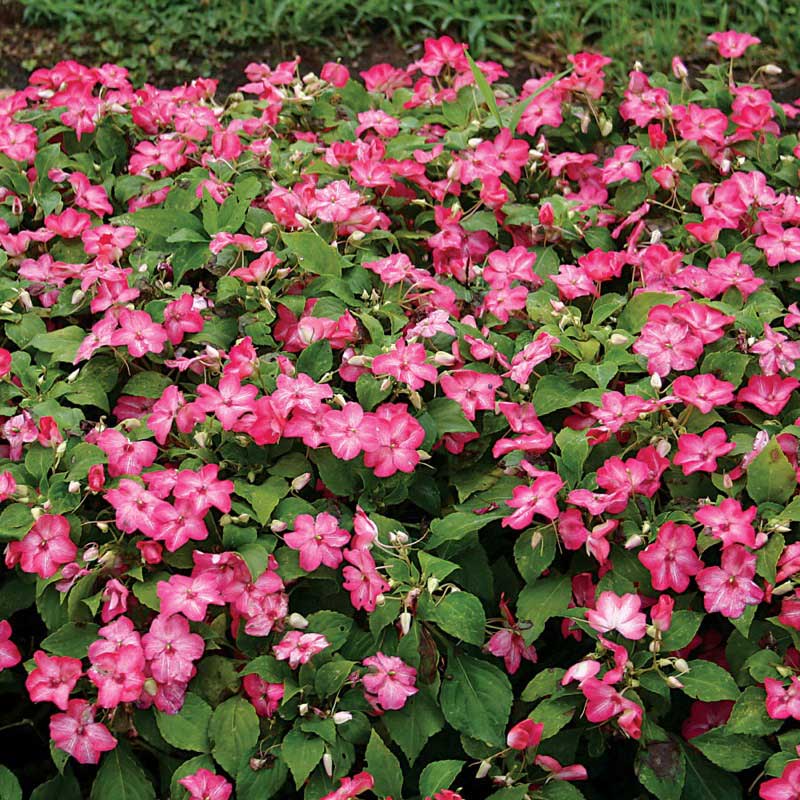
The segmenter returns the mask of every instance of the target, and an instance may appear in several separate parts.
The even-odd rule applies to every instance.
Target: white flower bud
[[[409,539],[408,535],[405,531],[401,531],[391,531],[389,534],[389,539],[392,545],[404,545],[408,543]]]
[[[308,627],[309,621],[302,615],[296,612],[294,612],[289,615],[288,620],[289,625],[294,628],[299,629],[304,629]]]
[[[401,631],[404,636],[408,634],[411,626],[412,616],[409,611],[405,611],[400,614],[400,625]]]
[[[307,703],[301,703],[298,707],[298,712],[301,716],[305,716],[308,713],[309,709],[309,704]]]
[[[491,767],[491,762],[488,760],[482,760],[479,766],[475,776],[477,780],[485,778],[489,771]]]
[[[43,513],[43,509],[40,507],[35,507],[31,509],[31,516],[35,519],[33,520],[38,520],[39,518]]]
[[[788,594],[793,591],[794,587],[793,583],[790,581],[786,581],[773,589],[772,594],[774,596],[782,596]]]
[[[428,578],[426,586],[428,593],[431,594],[435,593],[438,588],[439,588],[440,582],[438,578],[432,576]]]
[[[68,487],[68,492],[72,494],[76,494],[80,492],[81,488],[80,482],[74,480],[69,482]]]
[[[690,668],[687,662],[683,658],[679,658],[674,661],[674,667],[680,674],[684,674],[690,672]]]
[[[86,295],[82,290],[77,290],[73,292],[70,301],[72,305],[78,305],[83,301]]]
[[[329,752],[325,752],[322,759],[323,767],[328,777],[332,777],[333,773],[333,760],[331,755]]]
[[[97,527],[100,531],[104,533],[108,532],[109,528],[108,524],[104,522],[97,522]]]
[[[286,530],[288,526],[286,522],[281,520],[273,520],[270,524],[270,530],[274,533],[280,533]]]
[[[537,548],[541,544],[543,537],[540,531],[537,530],[532,534],[530,544],[532,550]]]
[[[605,137],[606,136],[610,135],[613,129],[613,123],[608,119],[604,118],[601,122],[600,129],[601,135]]]
[[[783,70],[778,66],[774,64],[767,64],[762,67],[763,72],[768,75],[776,76],[782,74]]]
[[[609,341],[612,345],[619,346],[627,344],[628,340],[629,340],[627,336],[623,334],[614,332],[609,338]]]
[[[291,483],[291,487],[293,491],[298,492],[302,490],[310,481],[312,476],[310,472],[306,472],[294,478]]]
[[[666,680],[667,685],[671,688],[680,689],[684,688],[684,684],[674,676],[669,676]]]
[[[379,388],[381,392],[387,391],[391,388],[392,384],[392,380],[390,377],[386,377],[381,383]]]
[[[624,545],[625,549],[631,550],[636,548],[642,545],[643,541],[642,537],[637,534],[632,536],[627,539]]]
[[[662,388],[662,380],[659,374],[655,373],[650,376],[650,384],[654,389],[659,390]]]
[[[352,713],[347,711],[338,711],[333,714],[332,718],[335,725],[341,725],[346,723],[352,720]]]

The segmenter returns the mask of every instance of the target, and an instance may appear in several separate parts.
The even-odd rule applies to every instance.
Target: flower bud
[[[401,631],[404,636],[408,634],[411,626],[412,619],[412,615],[407,611],[403,611],[400,615],[399,619]]]
[[[659,390],[662,388],[662,379],[658,373],[654,373],[650,378],[650,384],[654,389]]]
[[[298,629],[305,629],[309,624],[308,620],[302,615],[296,612],[294,612],[289,615],[288,620],[288,624],[292,627]]]
[[[307,703],[300,703],[298,707],[298,712],[301,716],[305,716],[308,713],[309,709],[309,704]]]
[[[609,135],[613,130],[613,124],[610,120],[606,118],[602,118],[600,126],[600,131],[602,136],[605,137]]]
[[[476,773],[476,779],[479,780],[485,778],[489,771],[491,767],[491,762],[485,759],[481,761],[481,762]]]
[[[541,532],[537,530],[531,536],[530,545],[532,550],[537,548],[541,544],[543,537]]]
[[[274,533],[280,533],[286,530],[288,527],[287,523],[281,520],[273,520],[270,524],[270,530]]]
[[[40,507],[35,507],[31,509],[31,516],[32,516],[34,520],[38,520],[39,518],[43,513],[43,509]]]
[[[392,545],[404,545],[408,543],[409,537],[407,533],[403,531],[393,531],[389,533],[389,539]]]
[[[767,64],[762,67],[762,70],[765,74],[775,76],[782,74],[783,70],[778,66],[774,64]]]
[[[627,344],[629,338],[625,335],[620,333],[614,333],[609,337],[609,341],[612,345],[619,346]]]
[[[291,483],[291,487],[293,491],[298,492],[302,490],[310,481],[312,476],[310,472],[306,472],[294,478]]]
[[[782,596],[788,594],[793,591],[794,587],[793,583],[791,581],[787,581],[775,587],[772,591],[772,596]]]
[[[390,389],[392,385],[392,380],[390,377],[386,377],[381,383],[379,387],[381,392],[384,392]]]
[[[642,545],[643,541],[642,537],[637,534],[632,536],[627,539],[624,545],[625,549],[631,550],[636,548]]]
[[[426,586],[427,590],[429,594],[433,594],[440,586],[440,582],[438,578],[433,576],[428,578]]]
[[[680,689],[684,688],[684,684],[680,681],[674,676],[669,676],[666,680],[667,685],[671,688]]]
[[[323,756],[322,761],[324,770],[328,777],[332,777],[333,773],[333,762],[332,758],[331,753],[326,751]]]
[[[143,688],[144,693],[152,697],[156,696],[158,692],[158,686],[156,682],[152,677],[149,677],[144,681]]]
[[[74,480],[69,482],[68,487],[68,492],[72,494],[80,493],[81,489],[81,485],[79,481]]]
[[[687,662],[683,658],[679,658],[674,661],[674,667],[680,674],[684,674],[690,672],[690,668]]]

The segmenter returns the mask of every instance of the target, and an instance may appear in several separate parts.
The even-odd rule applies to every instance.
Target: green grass
[[[237,55],[247,51],[288,52],[294,47],[318,48],[327,57],[351,58],[368,50],[376,36],[391,34],[401,46],[415,44],[424,36],[446,32],[469,43],[474,55],[509,62],[523,55],[552,59],[553,45],[561,54],[592,46],[618,60],[618,69],[627,70],[636,58],[651,69],[666,69],[673,55],[702,58],[707,51],[704,41],[707,32],[733,27],[760,36],[764,43],[759,59],[770,58],[796,72],[800,66],[800,0],[751,0],[744,2],[681,0],[135,0],[23,0],[26,23],[57,29],[69,54],[88,61],[112,60],[133,70],[136,77],[181,76],[217,70]]]

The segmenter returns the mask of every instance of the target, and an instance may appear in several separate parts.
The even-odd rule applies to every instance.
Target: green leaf
[[[692,698],[708,702],[722,700],[736,700],[739,695],[739,690],[732,676],[724,669],[713,662],[702,660],[694,660],[689,662],[690,672],[680,675],[680,680],[684,686],[683,691]]]
[[[339,659],[323,664],[317,669],[314,680],[316,692],[322,697],[326,697],[330,695],[335,695],[342,687],[355,666],[355,662],[343,659]]]
[[[399,745],[409,762],[413,764],[430,738],[441,730],[444,725],[444,718],[437,704],[424,688],[408,700],[402,710],[388,712],[384,715],[383,720],[393,740]]]
[[[66,656],[74,658],[85,658],[90,644],[98,638],[97,632],[100,628],[95,624],[89,623],[81,624],[67,623],[44,639],[41,643],[42,649],[56,656]]]
[[[330,343],[327,340],[323,339],[309,345],[301,352],[296,364],[296,368],[299,373],[304,373],[308,375],[315,381],[319,381],[325,373],[330,371],[333,365],[333,357]]]
[[[546,531],[540,531],[532,529],[523,532],[518,538],[514,548],[514,558],[518,569],[526,583],[532,583],[540,577],[543,571],[549,567],[555,557],[556,547],[556,537],[552,530]]]
[[[669,630],[663,635],[662,644],[662,651],[669,652],[682,649],[690,643],[696,634],[704,617],[703,613],[684,610],[679,610],[674,612]]]
[[[249,764],[242,767],[236,777],[236,800],[267,800],[277,795],[285,783],[288,776],[288,767],[281,758],[275,758],[258,770],[251,769]]]
[[[209,753],[211,748],[208,734],[209,724],[213,713],[211,707],[201,698],[192,692],[188,692],[185,697],[184,703],[180,710],[177,714],[169,714],[156,710],[155,717],[158,728],[165,741],[178,749]]]
[[[403,772],[398,760],[374,729],[370,732],[370,737],[366,750],[366,757],[367,771],[373,776],[375,783],[374,790],[376,794],[383,796],[402,797]]]
[[[631,298],[618,318],[618,327],[633,333],[638,333],[646,323],[650,310],[657,305],[673,305],[680,299],[676,294],[657,292],[642,292]]]
[[[214,710],[209,726],[209,734],[213,747],[212,752],[215,760],[230,774],[235,775],[237,771],[252,755],[258,742],[260,729],[258,717],[252,704],[241,697],[232,697],[225,701]]]
[[[716,728],[692,739],[692,745],[698,749],[713,763],[730,772],[739,772],[759,764],[766,760],[773,752],[759,737],[741,734],[730,734],[723,728]]]
[[[538,380],[531,400],[538,416],[544,416],[556,410],[567,408],[581,401],[583,390],[574,385],[570,378],[563,374],[545,375]]]
[[[461,760],[442,760],[432,762],[425,767],[421,774],[419,784],[419,792],[422,797],[432,796],[437,792],[444,789],[449,789],[462,768],[465,762]]]
[[[644,787],[661,800],[680,800],[686,776],[686,768],[685,757],[679,745],[671,741],[649,743],[647,747],[640,750],[636,762],[636,768],[637,776]]]
[[[203,234],[203,228],[201,220],[194,215],[188,212],[170,208],[145,208],[137,211],[131,216],[130,224],[142,231],[167,239],[178,231],[184,229]]]
[[[564,614],[569,604],[572,594],[571,582],[568,575],[561,576],[551,575],[526,586],[519,595],[517,603],[518,616],[522,619],[529,620],[533,626],[524,632],[526,643],[532,643],[543,631],[546,623],[550,618]]]
[[[156,794],[152,784],[124,741],[118,741],[117,747],[104,755],[91,789],[91,800],[108,800],[112,798],[116,800],[155,800]]]
[[[542,791],[542,797],[546,800],[584,800],[585,796],[575,785],[566,781],[556,780],[545,785]],[[492,797],[498,797],[496,792]]]
[[[429,605],[426,614],[427,618],[432,620],[444,631],[457,639],[479,646],[483,645],[485,636],[486,617],[480,600],[473,595],[463,591],[449,593],[440,601],[434,605]]]
[[[305,734],[297,729],[292,729],[284,738],[281,744],[281,755],[291,771],[297,789],[299,789],[322,758],[325,751],[325,742],[317,736]]]
[[[30,796],[30,800],[82,800],[85,796],[82,792],[79,784],[72,772],[68,770],[64,775],[57,775],[53,778],[45,783],[41,784],[33,790]]]
[[[433,549],[448,541],[459,540],[483,528],[493,520],[503,516],[507,510],[501,509],[496,512],[489,512],[485,514],[476,514],[469,512],[453,512],[443,518],[433,520],[430,527],[430,536],[427,543],[428,549]]]
[[[264,483],[256,486],[240,480],[234,481],[235,487],[235,493],[246,500],[254,510],[256,518],[261,525],[265,525],[270,521],[272,513],[282,498],[286,496],[290,489],[289,483],[282,478],[273,476]]]
[[[757,551],[757,562],[756,573],[770,583],[775,585],[777,569],[777,563],[784,549],[785,544],[785,540],[783,535],[779,533],[772,533],[769,538],[766,544]]]
[[[735,703],[729,719],[725,726],[725,730],[730,733],[745,734],[766,735],[776,732],[781,726],[784,721],[771,718],[766,710],[766,693],[764,689],[754,686],[748,686],[742,693]]]
[[[330,651],[336,650],[343,646],[350,634],[354,623],[353,618],[345,614],[327,610],[322,610],[311,614],[307,617],[309,624],[307,632],[322,633],[330,644]]]
[[[22,789],[15,775],[6,767],[0,764],[0,797],[4,800],[22,800]]]
[[[426,404],[426,410],[431,416],[436,424],[438,436],[442,436],[446,433],[461,432],[474,433],[476,429],[471,422],[467,420],[460,405],[455,401],[448,398],[435,398]]]
[[[494,93],[486,77],[480,68],[473,59],[469,52],[465,50],[464,54],[468,62],[471,71],[482,96],[497,123],[498,127],[502,127],[502,122]]]
[[[121,393],[125,395],[155,399],[160,398],[166,388],[172,384],[172,380],[164,374],[151,371],[144,371],[136,374],[126,383]]]
[[[769,502],[784,504],[794,492],[797,486],[797,478],[793,468],[784,454],[777,440],[774,436],[766,446],[756,457],[747,469],[747,491],[751,498],[758,504]]]
[[[559,474],[572,485],[577,485],[583,474],[584,465],[589,452],[589,446],[585,431],[576,431],[569,428],[564,428],[556,435],[555,440],[561,452]]]
[[[460,732],[491,745],[502,745],[513,699],[510,683],[506,675],[494,664],[451,650],[448,656],[446,674],[441,686],[440,699],[441,707],[447,722]]]
[[[0,514],[0,541],[17,540],[22,539],[28,532],[34,524],[34,520],[29,507],[20,503],[14,503],[5,507]]]
[[[733,775],[716,767],[689,746],[684,746],[684,754],[686,761],[686,776],[683,796],[683,800],[733,800],[739,800],[742,796],[742,789],[740,783]]]
[[[282,232],[283,241],[297,260],[299,266],[304,270],[314,274],[338,277],[342,275],[342,269],[349,264],[335,248],[330,245],[314,232],[306,231],[292,233]]]
[[[78,326],[68,326],[55,331],[38,335],[30,342],[31,346],[40,351],[50,353],[55,361],[73,363],[77,349],[86,336],[86,332]]]
[[[544,725],[542,739],[548,739],[554,736],[566,725],[570,722],[576,711],[575,699],[571,697],[553,697],[542,700],[530,713],[529,718]]]

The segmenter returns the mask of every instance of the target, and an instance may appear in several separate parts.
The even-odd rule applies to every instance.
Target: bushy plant
[[[798,450],[800,217],[797,137],[781,133],[800,108],[773,102],[762,71],[743,81],[733,67],[753,38],[730,32],[711,36],[724,60],[691,81],[679,59],[670,75],[633,72],[621,91],[606,87],[603,56],[580,52],[568,73],[529,80],[517,97],[498,64],[477,62],[448,37],[426,41],[423,56],[405,69],[379,64],[355,79],[338,63],[301,78],[296,62],[250,65],[242,92],[217,101],[212,79],[164,90],[132,87],[124,69],[65,63],[34,73],[28,88],[0,101],[0,270],[2,446],[0,537],[6,544],[0,587],[1,797],[76,799],[326,797],[570,799],[583,797],[738,798],[756,784],[764,800],[795,797],[800,786],[800,641]]]

